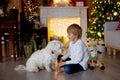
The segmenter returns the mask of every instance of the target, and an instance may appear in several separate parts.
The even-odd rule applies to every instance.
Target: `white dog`
[[[63,46],[62,42],[61,42],[58,40],[53,40],[48,43],[48,44],[44,49],[40,50],[37,51],[33,53],[27,61],[26,63],[26,67],[22,65],[17,66],[15,69],[16,70],[26,70],[30,72],[37,72],[40,70],[38,69],[43,69],[44,68],[49,72],[51,72],[55,67],[54,62],[55,64],[55,60],[56,60],[58,55],[61,53],[62,53]]]

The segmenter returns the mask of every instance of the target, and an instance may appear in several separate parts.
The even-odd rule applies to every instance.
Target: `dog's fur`
[[[55,67],[54,68],[55,64],[54,66],[55,60],[56,60],[58,55],[62,52],[63,46],[63,45],[60,41],[56,40],[51,40],[53,41],[50,41],[46,47],[44,49],[40,50],[37,51],[33,53],[27,61],[26,63],[26,67],[21,68],[24,69],[30,72],[38,72],[40,68],[41,69],[45,69],[44,68],[49,72],[51,72]],[[15,68],[15,70],[20,70],[17,68]]]

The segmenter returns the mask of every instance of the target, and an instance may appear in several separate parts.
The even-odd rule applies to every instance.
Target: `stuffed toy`
[[[101,68],[99,69],[104,70],[105,68],[103,64],[101,63],[100,62],[98,59],[97,53],[98,54],[96,50],[91,50],[90,53],[90,59],[88,63],[88,67],[92,70],[96,68]]]

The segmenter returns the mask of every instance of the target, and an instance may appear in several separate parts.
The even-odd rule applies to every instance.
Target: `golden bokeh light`
[[[56,6],[68,6],[70,4],[70,0],[53,0],[53,5]]]
[[[68,41],[67,35],[67,31],[66,30],[68,26],[74,23],[80,25],[80,18],[78,17],[69,17],[67,18],[48,18],[48,41],[52,40],[50,39],[55,37],[56,37],[56,36],[62,39],[63,43],[65,43],[65,45]]]

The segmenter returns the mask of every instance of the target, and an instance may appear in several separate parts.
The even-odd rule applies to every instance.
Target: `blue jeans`
[[[63,70],[68,74],[72,74],[80,71],[84,71],[83,67],[79,64],[66,64],[60,67],[65,69]],[[59,55],[58,58],[58,63],[60,59],[63,55]],[[70,60],[70,58],[68,58],[64,61],[66,61]]]

